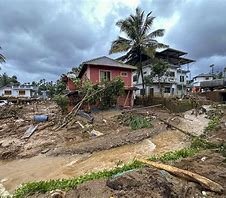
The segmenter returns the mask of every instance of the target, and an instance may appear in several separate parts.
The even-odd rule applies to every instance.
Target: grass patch
[[[144,128],[148,128],[152,127],[152,125],[149,119],[142,116],[134,115],[133,117],[132,115],[129,121],[129,124],[132,130],[134,130]]]
[[[207,141],[198,137],[197,137],[193,139],[190,147],[181,149],[180,150],[167,152],[160,156],[153,156],[149,158],[149,160],[154,161],[162,161],[160,162],[175,161],[184,158],[191,157],[198,153],[200,150],[211,149],[220,148],[221,146]]]
[[[193,156],[200,151],[199,150],[198,148],[185,148],[183,149],[179,149],[181,150],[167,152],[164,154],[160,156],[153,156],[148,160],[155,161],[160,161],[162,162],[173,161],[184,158]]]
[[[145,117],[141,115],[125,114],[123,114],[118,117],[118,118],[124,125],[129,126],[133,130],[135,130],[143,128],[148,128],[152,127],[151,120],[149,117]]]
[[[220,118],[217,116],[216,116],[212,118],[211,119],[208,124],[208,125],[204,130],[206,133],[211,132],[215,130],[216,130],[220,123]]]
[[[31,182],[24,184],[19,188],[17,189],[13,195],[13,197],[18,198],[22,198],[35,193],[36,192],[43,193],[57,189],[61,189],[66,190],[72,189],[76,186],[85,182],[97,179],[108,178],[117,174],[125,172],[129,170],[131,170],[143,167],[142,163],[135,160],[132,163],[124,165],[125,166],[115,168],[110,170],[106,170],[88,174],[75,178],[71,179],[51,180],[47,181]]]

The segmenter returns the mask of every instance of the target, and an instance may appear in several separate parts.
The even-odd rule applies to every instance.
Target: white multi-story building
[[[185,94],[187,89],[188,79],[189,68],[188,64],[192,62],[194,62],[194,60],[188,59],[180,56],[187,54],[187,53],[179,51],[174,49],[169,48],[161,52],[157,52],[155,56],[158,58],[162,59],[169,63],[169,67],[166,72],[164,76],[162,76],[160,80],[160,85],[157,77],[154,77],[152,83],[149,85],[145,85],[145,94],[148,95],[160,96],[161,95],[160,91],[160,87],[161,87],[164,97],[177,96],[181,96]],[[134,86],[136,86],[139,90],[136,91],[136,95],[142,95],[142,81],[141,74],[138,79],[136,73],[134,73],[133,80]],[[151,62],[147,60],[146,63],[144,61],[143,73],[146,78],[150,76],[151,72]],[[182,69],[182,66],[186,65],[187,63],[187,69]]]

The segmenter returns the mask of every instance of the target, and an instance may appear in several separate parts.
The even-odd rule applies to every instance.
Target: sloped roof
[[[213,77],[213,74],[206,74],[202,73],[198,75],[193,78],[200,77]]]
[[[116,60],[110,58],[106,56],[103,56],[101,57],[87,61],[86,61],[81,64],[97,65],[110,66],[114,67],[118,67],[132,69],[136,70],[137,68],[134,66],[130,66],[132,65],[125,64]]]
[[[101,56],[103,57],[99,57],[88,61],[83,62],[82,64],[82,68],[79,74],[78,73],[78,77],[81,77],[85,71],[87,67],[87,65],[98,65],[103,66],[116,67],[129,69],[136,70],[137,68],[137,67],[127,64],[120,62],[116,60],[110,58],[106,56]]]
[[[187,52],[185,52],[171,48],[168,48],[160,52],[162,55],[171,56],[176,56],[177,57],[187,54]]]

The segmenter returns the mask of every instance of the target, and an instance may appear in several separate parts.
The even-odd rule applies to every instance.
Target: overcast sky
[[[72,67],[77,66],[82,62],[99,56],[108,55],[109,50],[111,43],[119,34],[119,30],[115,25],[116,21],[127,16],[135,11],[137,5],[146,11],[153,11],[153,16],[156,16],[153,29],[162,28],[166,30],[165,35],[160,41],[175,49],[187,51],[189,54],[185,56],[196,60],[191,66],[192,76],[202,72],[206,73],[210,71],[209,65],[215,64],[216,69],[226,67],[226,0],[0,0],[0,45],[2,48],[1,52],[6,56],[7,60],[6,64],[1,65],[2,70],[0,72],[6,72],[10,75],[17,75],[20,81],[27,82],[44,78],[48,80],[56,80],[63,73],[69,71]]]

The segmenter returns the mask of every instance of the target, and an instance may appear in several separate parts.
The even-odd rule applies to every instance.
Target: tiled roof
[[[133,66],[126,64],[122,63],[118,61],[105,56],[101,57],[87,61],[86,61],[82,63],[83,65],[87,64],[92,65],[100,65],[107,66],[118,67],[131,69],[135,70],[138,69],[134,66]]]

